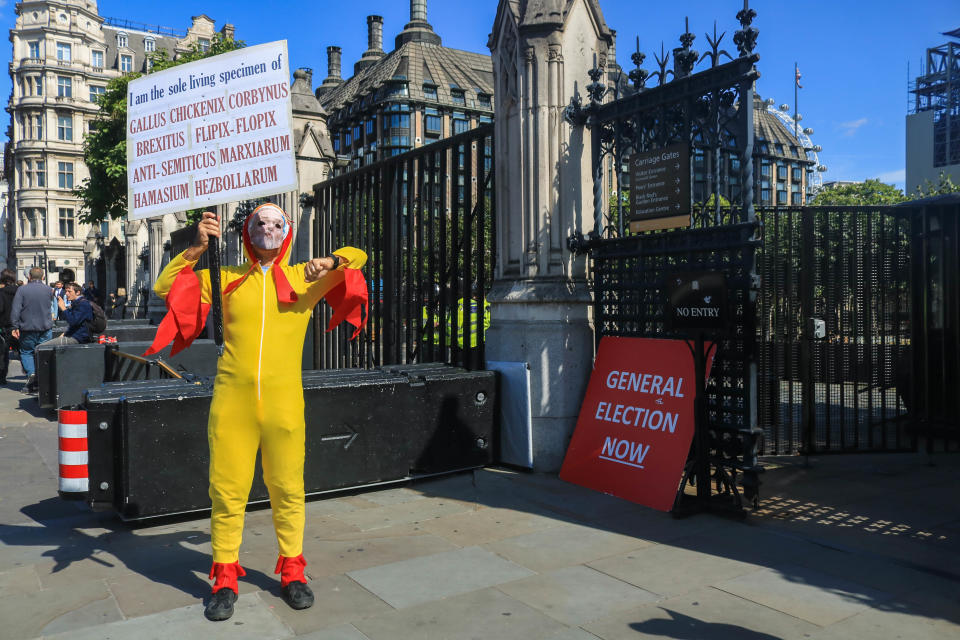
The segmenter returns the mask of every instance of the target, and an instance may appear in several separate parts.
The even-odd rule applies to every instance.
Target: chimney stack
[[[315,94],[318,98],[326,92],[341,84],[343,81],[341,77],[341,48],[336,46],[327,46],[328,64],[328,75],[320,86],[316,90]]]
[[[395,42],[396,49],[406,42],[415,41],[441,45],[441,39],[439,35],[434,32],[432,27],[427,20],[427,0],[410,0],[410,22],[406,24],[403,31],[397,35]]]
[[[368,52],[383,52],[383,17],[375,15],[367,15],[368,33]]]
[[[420,22],[427,23],[427,0],[411,0],[410,5],[411,22]]]
[[[382,46],[383,17],[375,15],[367,15],[368,35],[368,49],[363,54],[360,60],[355,63],[354,68],[354,75],[373,65],[381,58],[385,55]]]

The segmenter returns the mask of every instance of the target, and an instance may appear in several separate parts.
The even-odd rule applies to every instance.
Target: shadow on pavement
[[[670,616],[670,620],[662,619],[654,619],[629,624],[630,628],[645,635],[682,640],[781,640],[780,637],[752,630],[741,626],[729,624],[708,622],[661,607]]]
[[[893,474],[887,478],[888,486],[875,489],[870,495],[872,516],[855,527],[809,519],[789,525],[752,515],[742,521],[706,513],[678,520],[667,514],[561,481],[554,475],[489,469],[466,475],[419,482],[411,487],[427,497],[452,498],[494,508],[510,509],[753,565],[773,571],[790,584],[805,585],[850,603],[879,610],[960,622],[960,608],[953,604],[904,599],[918,590],[946,597],[960,589],[960,554],[956,545],[960,532],[954,512],[958,511],[956,500],[942,505],[939,514],[936,505],[911,504],[894,493],[903,488],[904,477]],[[833,481],[811,488],[795,477],[797,493],[817,492],[821,506],[837,503],[831,510],[841,513],[856,512],[857,503],[846,505],[836,486],[857,482],[856,469],[846,476],[835,468],[843,462],[832,460],[823,472]],[[946,523],[937,536],[894,537],[890,530],[868,526],[874,522],[902,522],[928,515],[936,522]],[[938,474],[926,478],[926,484],[947,490],[960,467],[960,456],[948,457]],[[703,628],[702,632],[689,635],[664,635],[677,638],[712,638],[715,630]],[[790,500],[790,482],[777,485],[779,501]],[[922,462],[901,467],[901,474],[924,473]],[[686,627],[673,623],[662,630],[676,634]],[[930,531],[930,526],[913,526],[909,531]],[[757,634],[736,637],[763,639],[773,637]],[[908,509],[922,507],[927,512],[919,514]],[[649,621],[657,625],[669,623]]]
[[[115,558],[128,569],[151,581],[173,587],[199,599],[210,594],[210,582],[195,575],[193,571],[208,572],[211,561],[209,553],[196,550],[185,545],[208,542],[210,538],[208,531],[192,530],[152,534],[132,533],[137,528],[116,520],[112,514],[99,514],[71,509],[70,504],[59,498],[51,498],[23,507],[21,511],[43,527],[0,524],[0,543],[11,546],[49,546],[53,548],[43,552],[43,556],[51,558],[55,564],[51,573],[60,572],[75,563],[88,560],[109,567],[115,566],[111,559]],[[247,569],[247,575],[242,580],[264,590],[275,588],[277,580],[257,570]],[[87,528],[108,529],[97,536],[82,531]]]

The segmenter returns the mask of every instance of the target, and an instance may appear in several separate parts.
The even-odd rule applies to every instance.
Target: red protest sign
[[[667,512],[672,508],[694,434],[694,400],[696,387],[692,353],[683,340],[611,337],[602,338],[576,427],[560,473],[563,480]],[[706,371],[709,376],[713,354],[706,361]],[[711,354],[709,342],[704,349]]]

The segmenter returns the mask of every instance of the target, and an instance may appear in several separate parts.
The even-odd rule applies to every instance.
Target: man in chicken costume
[[[261,448],[263,477],[269,492],[280,555],[274,572],[280,574],[283,599],[296,610],[311,607],[314,598],[304,574],[306,562],[302,554],[305,519],[304,478],[305,428],[301,365],[304,338],[314,305],[324,296],[335,311],[330,328],[345,320],[356,326],[355,338],[366,319],[367,288],[360,270],[367,258],[364,251],[346,246],[330,256],[291,266],[287,262],[293,227],[280,206],[265,203],[252,212],[243,227],[243,241],[249,263],[221,268],[224,336],[224,350],[219,360],[209,418],[211,525],[213,594],[204,612],[209,620],[226,620],[231,616],[238,593],[237,578],[246,574],[238,562],[244,516],[252,483],[257,452]],[[172,340],[174,353],[189,345],[202,329],[211,302],[209,270],[192,271],[211,238],[221,236],[216,214],[204,212],[193,246],[171,260],[156,281],[155,292],[167,301],[168,312],[157,332],[157,337],[148,354],[158,351]]]

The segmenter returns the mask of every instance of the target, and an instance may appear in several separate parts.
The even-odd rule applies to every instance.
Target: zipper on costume
[[[267,274],[272,266],[265,273],[261,268],[262,281],[261,286],[262,292],[261,315],[261,330],[258,357],[257,382],[257,397],[259,402],[261,398],[261,380],[262,362],[263,340],[265,328],[265,310],[266,288],[266,280]]]

